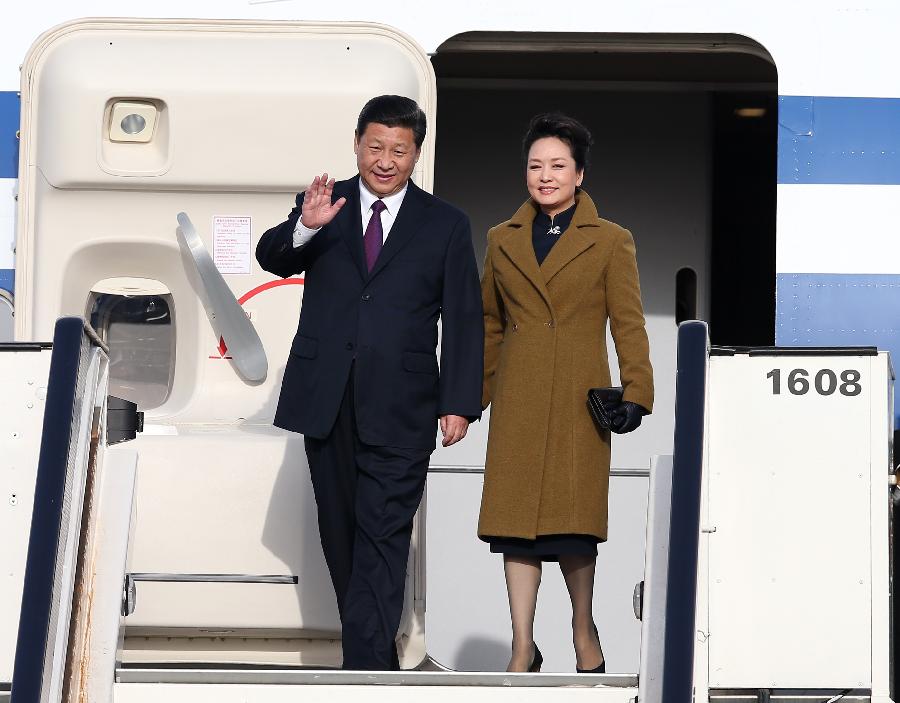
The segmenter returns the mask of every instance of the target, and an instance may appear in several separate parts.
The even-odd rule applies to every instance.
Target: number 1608
[[[836,372],[830,369],[822,369],[815,374],[812,385],[817,393],[824,396],[832,395],[836,391],[845,396],[856,396],[860,394],[862,389],[860,384],[861,374],[858,370],[850,369],[840,372],[840,382]],[[794,395],[803,395],[809,392],[811,387],[809,373],[806,369],[798,368],[789,372],[786,381],[788,391]],[[781,369],[772,369],[765,377],[772,379],[772,389],[774,396],[782,393],[782,374]]]

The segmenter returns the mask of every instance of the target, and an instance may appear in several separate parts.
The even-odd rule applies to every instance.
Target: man
[[[335,590],[341,620],[345,669],[387,670],[400,668],[394,641],[401,617],[412,521],[422,495],[439,419],[445,447],[464,438],[469,422],[480,416],[483,351],[483,325],[479,283],[468,218],[461,211],[425,192],[409,180],[425,137],[426,117],[413,100],[391,95],[372,98],[360,112],[354,143],[359,175],[338,183],[323,173],[301,194],[287,220],[263,234],[255,254],[263,269],[283,277],[306,272],[300,324],[287,363],[274,424],[303,434],[317,506],[321,542]],[[436,355],[438,317],[442,327],[440,370]]]

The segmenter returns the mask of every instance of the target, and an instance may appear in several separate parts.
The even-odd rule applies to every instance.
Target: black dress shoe
[[[576,666],[576,672],[581,673],[602,674],[606,673],[606,663],[605,656],[600,665],[592,669],[581,669]],[[597,637],[598,642],[598,646],[600,645],[599,634],[596,625],[594,625],[594,632]],[[604,657],[601,646],[601,656]]]
[[[541,667],[543,663],[543,658],[541,653],[536,643],[534,643],[534,654],[531,663],[529,667],[528,672],[532,673],[536,673],[540,672]]]

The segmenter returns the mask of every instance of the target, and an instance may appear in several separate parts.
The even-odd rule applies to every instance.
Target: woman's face
[[[556,137],[545,137],[535,141],[529,150],[526,168],[526,182],[529,193],[539,205],[544,213],[552,217],[575,204],[575,188],[581,185],[583,178],[583,171],[577,169],[569,144]]]

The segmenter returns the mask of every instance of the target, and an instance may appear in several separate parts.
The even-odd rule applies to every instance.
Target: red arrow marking
[[[286,285],[304,285],[304,278],[289,278],[287,279],[280,279],[271,281],[252,289],[239,298],[237,302],[241,305],[258,294],[267,290]],[[231,359],[232,357],[226,356],[227,348],[223,337],[220,336],[219,344],[217,348],[219,356],[210,355],[208,359]]]
[[[238,299],[238,303],[242,305],[248,300],[260,293],[267,290],[286,285],[303,285],[304,281],[304,278],[289,278],[287,279],[280,279],[268,282],[257,287],[249,291]]]
[[[227,351],[227,347],[225,343],[224,338],[220,336],[219,344],[216,350],[219,352],[219,356],[210,355],[208,359],[232,359],[232,356],[226,356]]]

